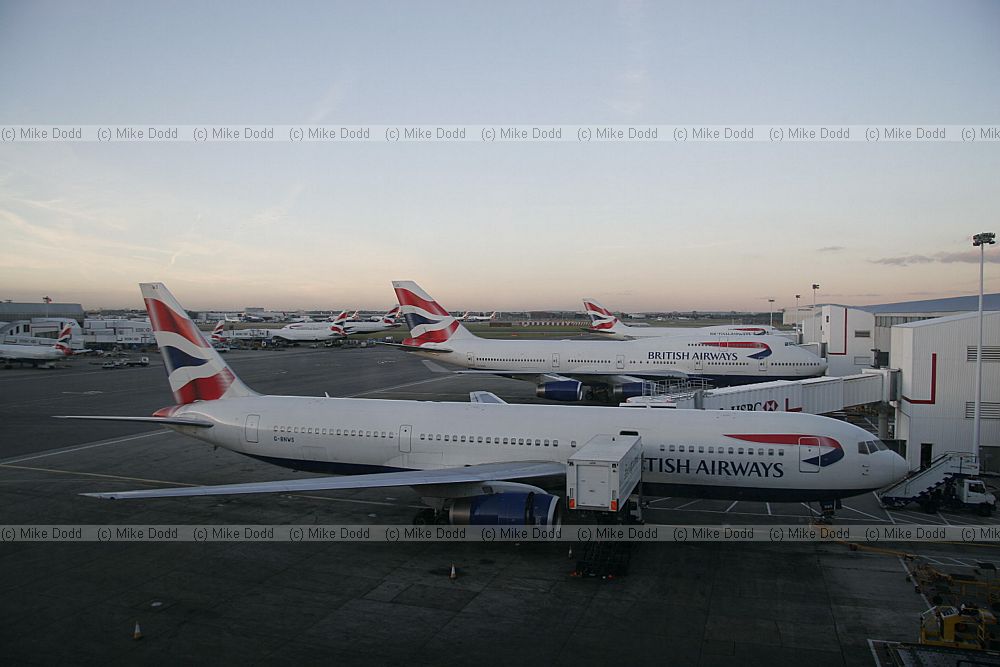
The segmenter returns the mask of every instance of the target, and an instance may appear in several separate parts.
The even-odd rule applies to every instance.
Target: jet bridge
[[[796,381],[775,381],[708,390],[659,391],[656,385],[651,384],[646,395],[631,398],[621,405],[627,407],[650,407],[688,409],[803,412],[813,414],[824,414],[842,410],[847,407],[875,403],[887,403],[898,399],[899,371],[894,369],[866,369],[863,373],[849,376],[809,378]]]

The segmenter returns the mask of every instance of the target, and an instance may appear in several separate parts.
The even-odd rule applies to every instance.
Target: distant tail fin
[[[212,332],[211,337],[211,342],[221,344],[225,343],[227,337],[224,330],[225,320],[219,320]]]
[[[602,332],[611,332],[615,330],[619,327],[620,322],[616,316],[594,299],[584,297],[583,301],[587,314],[591,320],[591,330]]]
[[[141,283],[140,287],[157,343],[163,357],[171,389],[178,404],[186,404],[201,400],[213,400],[257,395],[239,379],[211,346],[163,283]]]
[[[54,345],[57,350],[66,356],[71,356],[74,352],[70,346],[70,342],[72,333],[72,324],[66,324],[62,329]]]
[[[442,343],[454,339],[475,338],[458,320],[449,313],[413,281],[393,281],[393,285],[400,308],[410,330],[410,337],[403,341],[403,345],[420,346],[432,343]]]
[[[399,305],[396,305],[382,317],[382,323],[389,325],[394,324],[400,312],[400,308]]]

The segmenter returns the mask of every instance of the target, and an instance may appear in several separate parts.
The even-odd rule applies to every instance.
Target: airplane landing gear
[[[449,524],[449,516],[447,511],[427,508],[417,512],[412,521],[412,525],[445,525]]]
[[[817,519],[818,523],[825,524],[832,524],[836,516],[836,510],[842,508],[842,501],[839,499],[835,500],[828,500],[820,501],[821,516]]]

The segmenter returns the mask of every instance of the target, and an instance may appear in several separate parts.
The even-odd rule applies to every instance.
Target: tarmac
[[[216,662],[267,663],[549,664],[834,665],[875,664],[870,641],[916,641],[918,616],[929,604],[906,579],[905,561],[890,553],[852,551],[841,544],[636,544],[628,576],[611,580],[572,577],[566,544],[164,543],[71,543],[7,542],[0,544],[0,644],[6,664],[88,664]],[[51,371],[29,368],[0,371],[0,524],[409,524],[421,501],[409,488],[301,494],[113,501],[81,497],[80,493],[172,484],[213,484],[304,477],[149,425],[55,420],[53,414],[145,415],[172,402],[158,356],[150,367],[102,369],[96,360],[74,359]],[[536,402],[533,385],[509,379],[435,373],[415,357],[388,348],[233,351],[226,358],[243,381],[262,393],[467,401],[469,390],[491,390],[511,402]],[[648,523],[733,524],[810,523],[818,509],[805,505],[653,498],[645,516]],[[974,515],[883,510],[871,495],[846,500],[837,522],[967,524],[996,523]],[[957,572],[1000,560],[997,549],[949,544],[901,547]],[[144,637],[132,639],[137,621]],[[459,577],[448,577],[454,563]]]

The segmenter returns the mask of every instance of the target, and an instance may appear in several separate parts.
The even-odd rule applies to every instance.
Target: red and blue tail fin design
[[[613,330],[618,326],[619,322],[618,318],[611,312],[594,299],[584,298],[583,301],[587,314],[591,320],[591,330],[601,332],[609,332]]]
[[[66,324],[62,329],[54,345],[55,349],[67,356],[70,356],[74,354],[73,350],[70,346],[70,342],[72,334],[72,324]]]
[[[421,346],[438,343],[443,343],[452,339],[475,338],[471,333],[413,281],[392,281],[401,312],[410,330],[410,337],[402,341],[405,346]]]
[[[198,329],[186,312],[162,283],[141,283],[140,286],[155,337],[165,363],[169,383],[177,404],[186,404],[201,400],[215,400],[256,395],[232,371]]]
[[[211,337],[211,342],[221,344],[225,343],[227,337],[226,337],[224,329],[225,319],[218,321],[212,332]]]
[[[396,305],[382,317],[382,323],[388,325],[394,324],[400,312],[400,306]]]

